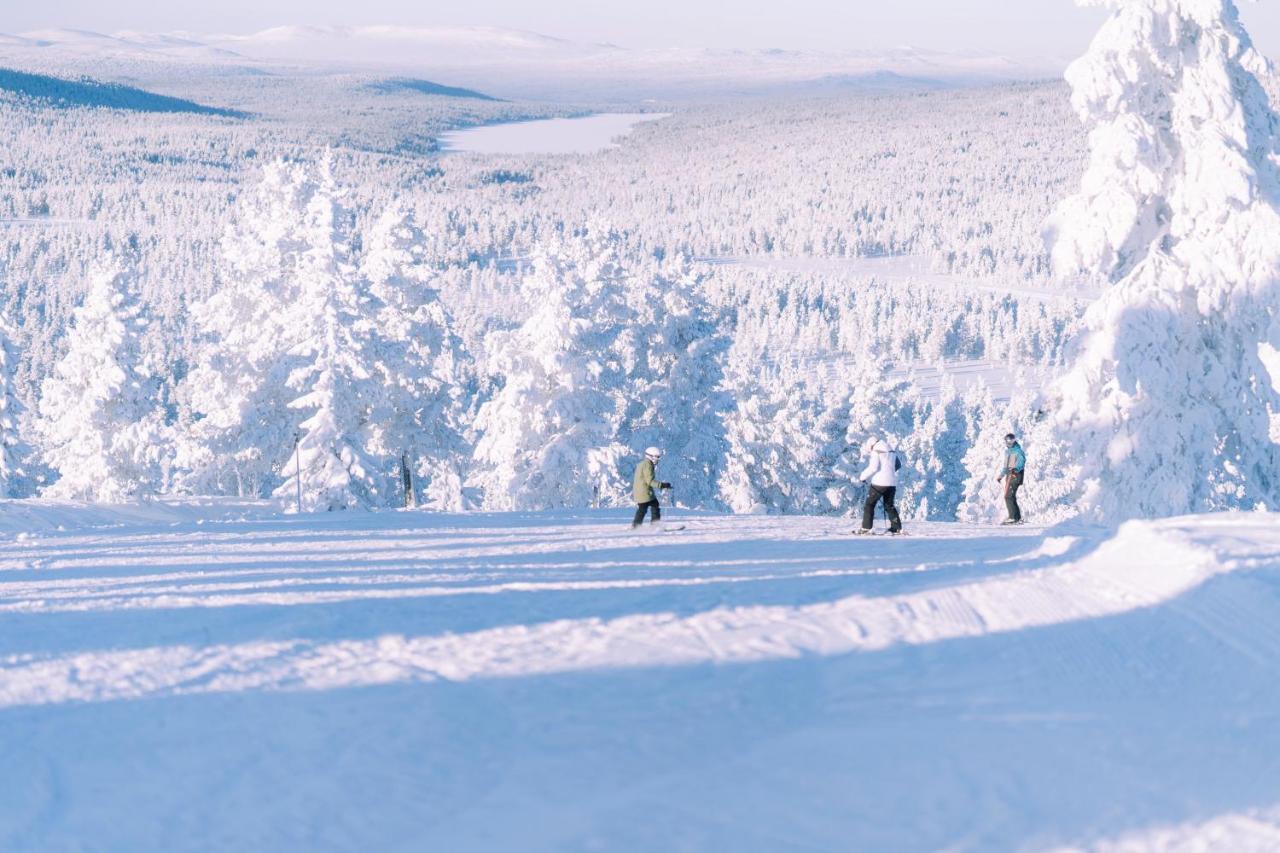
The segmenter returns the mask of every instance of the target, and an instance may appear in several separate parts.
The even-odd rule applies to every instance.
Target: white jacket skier
[[[858,480],[883,488],[895,487],[899,484],[897,472],[900,465],[898,451],[890,446],[884,438],[875,441],[871,446],[869,463],[860,476]]]

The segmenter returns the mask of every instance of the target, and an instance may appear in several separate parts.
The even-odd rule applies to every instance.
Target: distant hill
[[[247,116],[239,111],[213,107],[120,84],[99,81],[88,78],[71,79],[0,68],[0,90],[46,101],[56,107],[93,107],[119,109],[151,113],[190,113],[238,118]]]
[[[809,50],[654,47],[630,48],[613,44],[573,41],[528,31],[498,27],[369,25],[365,26],[282,26],[246,34],[176,32],[168,33],[118,32],[110,35],[70,29],[42,30],[0,37],[0,63],[54,73],[77,72],[104,57],[127,65],[126,77],[145,81],[160,73],[192,77],[212,70],[296,75],[317,71],[391,81],[375,91],[413,91],[448,97],[484,99],[481,93],[492,92],[507,100],[575,101],[672,99],[826,91],[948,87],[1059,76],[1062,62],[1039,59],[1018,59],[983,51],[918,49],[907,46],[873,50]],[[459,88],[440,86],[434,80],[449,80]]]
[[[422,94],[456,98],[465,98],[499,102],[503,100],[471,89],[447,86],[427,80],[411,78],[390,78],[370,83],[366,88],[382,94],[389,94],[401,92],[414,92]]]

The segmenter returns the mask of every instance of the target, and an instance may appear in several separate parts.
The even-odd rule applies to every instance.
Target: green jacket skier
[[[643,523],[646,512],[651,512],[651,522],[658,522],[662,516],[657,495],[659,489],[670,489],[672,484],[657,479],[656,466],[662,455],[662,451],[656,447],[648,447],[645,452],[645,459],[640,462],[635,471],[633,486],[633,497],[638,505],[632,527],[637,527]]]

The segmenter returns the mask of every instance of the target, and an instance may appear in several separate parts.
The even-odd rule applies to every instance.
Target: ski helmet
[[[645,451],[644,455],[649,459],[656,462],[662,457],[663,453],[661,449],[656,447],[650,446]]]

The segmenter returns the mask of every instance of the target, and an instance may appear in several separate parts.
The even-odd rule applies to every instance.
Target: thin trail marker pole
[[[417,497],[414,490],[411,471],[407,459],[407,454],[402,454],[401,463],[401,478],[403,494],[403,504],[405,508],[416,507],[416,501]]]
[[[297,513],[301,514],[302,509],[301,496],[302,498],[301,481],[300,452],[300,436],[295,434],[295,474],[297,490]]]

